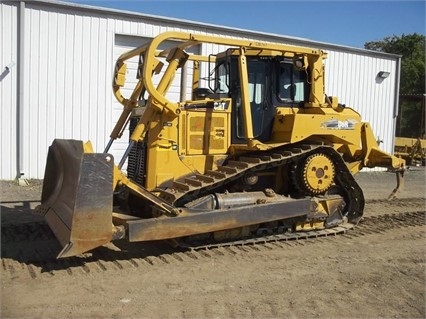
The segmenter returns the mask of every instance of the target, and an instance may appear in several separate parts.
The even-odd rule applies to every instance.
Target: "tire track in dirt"
[[[364,217],[355,229],[343,234],[317,238],[286,241],[274,241],[261,244],[221,247],[211,249],[195,250],[187,250],[175,249],[163,243],[152,244],[140,243],[132,244],[126,243],[120,248],[113,246],[100,247],[91,253],[87,253],[80,256],[63,259],[55,259],[61,248],[54,237],[45,235],[40,236],[38,240],[32,240],[40,231],[31,234],[30,239],[25,240],[22,233],[17,236],[19,240],[15,242],[9,238],[5,245],[2,241],[2,265],[0,269],[3,274],[8,276],[12,279],[23,278],[36,279],[54,277],[83,275],[90,276],[97,273],[117,271],[128,271],[187,262],[191,263],[209,260],[219,260],[223,257],[230,257],[238,259],[261,257],[269,251],[276,249],[289,249],[306,245],[320,245],[338,238],[349,240],[361,237],[388,232],[397,229],[425,226],[425,210],[400,213],[376,215]],[[23,229],[28,230],[34,230],[34,225],[30,226],[26,225]],[[404,205],[412,208],[412,201],[410,205]],[[44,226],[40,224],[41,228],[45,230]],[[376,203],[381,206],[381,201]]]
[[[33,223],[10,223],[1,225],[1,240],[2,244],[6,244],[15,243],[23,241],[39,241],[55,239],[55,237],[46,222],[35,222]],[[403,199],[395,199],[391,201],[380,199],[382,200],[370,200],[365,203],[367,203],[364,216],[369,217],[376,215],[380,215],[387,214],[389,209],[394,213],[406,212],[407,209],[413,211],[417,209],[420,210],[425,210],[426,206],[425,198],[405,198]]]

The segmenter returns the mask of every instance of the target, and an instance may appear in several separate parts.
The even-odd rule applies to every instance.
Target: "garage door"
[[[114,49],[114,64],[118,57],[125,52],[129,51],[150,41],[150,38],[142,37],[120,35],[116,35]],[[137,75],[138,57],[135,57],[127,61],[126,85],[122,87],[122,95],[127,98],[130,96],[137,82]],[[120,161],[123,154],[128,145],[129,135],[127,129],[121,139],[114,142],[110,150],[110,151],[114,156],[116,164]],[[180,71],[179,69],[170,87],[167,98],[173,101],[179,101],[180,95]],[[115,125],[122,111],[123,106],[119,102],[114,99],[112,106],[112,128]],[[192,78],[192,68],[188,68],[188,80],[186,92],[187,92],[187,99],[191,98]],[[199,54],[200,48],[195,46],[186,51],[189,53]],[[171,42],[165,42],[159,49],[165,49],[174,44]],[[157,76],[154,79],[154,84],[157,85],[161,77]],[[126,170],[127,163],[122,167]]]

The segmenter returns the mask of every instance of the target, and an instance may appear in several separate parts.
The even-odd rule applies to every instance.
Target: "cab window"
[[[216,75],[216,79],[215,92],[225,94],[229,93],[229,71],[227,68],[226,62],[223,62],[217,66]]]
[[[309,97],[309,84],[307,80],[307,70],[299,70],[294,67],[292,62],[281,62],[278,83],[278,88],[277,93],[280,100],[285,103],[298,103],[307,101]]]

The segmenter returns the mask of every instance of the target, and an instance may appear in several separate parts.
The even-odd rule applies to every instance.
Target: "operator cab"
[[[280,56],[261,55],[258,50],[252,54],[246,53],[247,60],[248,86],[252,118],[254,138],[264,143],[271,139],[272,127],[277,107],[303,107],[309,99],[310,90],[309,77],[309,68],[298,68],[295,64],[293,59]],[[232,107],[231,144],[246,144],[246,138],[241,97],[241,85],[238,56],[235,50],[229,48],[226,53],[216,58],[216,66],[214,70],[214,87],[210,88],[213,95],[225,96],[232,98]]]

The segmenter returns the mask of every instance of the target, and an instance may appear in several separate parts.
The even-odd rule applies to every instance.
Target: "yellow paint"
[[[166,32],[152,39],[152,41],[122,55],[117,61],[113,84],[114,94],[119,102],[123,104],[123,113],[111,136],[115,139],[124,126],[132,109],[138,105],[138,99],[141,92],[147,91],[148,98],[145,111],[130,138],[135,142],[147,141],[146,189],[152,190],[158,187],[166,187],[178,178],[214,168],[230,154],[270,149],[302,141],[319,141],[332,146],[343,155],[348,167],[353,174],[365,167],[380,166],[398,169],[405,165],[404,161],[380,150],[368,123],[362,122],[361,116],[351,108],[339,105],[337,97],[327,97],[324,93],[324,60],[327,54],[320,50],[265,42],[176,32]],[[247,60],[249,56],[282,57],[302,62],[302,68],[310,67],[310,89],[308,101],[301,107],[277,107],[269,141],[260,141],[254,137],[250,100],[249,75],[247,71]],[[172,84],[177,71],[184,67],[193,71],[187,73],[194,76],[188,80],[194,89],[199,87],[202,64],[206,65],[208,61],[213,63],[230,55],[236,56],[239,68],[241,104],[246,140],[246,144],[231,144],[231,130],[232,126],[231,113],[234,106],[231,99],[224,96],[212,96],[204,100],[176,101],[169,99],[167,94]],[[126,61],[141,54],[143,63],[139,65],[142,75],[137,82],[132,95],[127,99],[122,96],[121,89],[125,85]],[[196,55],[189,55],[185,51],[189,46],[214,44],[234,48],[214,56]],[[160,51],[159,46],[166,41],[174,41],[180,43],[176,46]],[[318,184],[319,178],[307,175],[307,184]],[[158,84],[154,84],[154,77],[161,74]],[[120,175],[114,174],[115,180],[119,181]],[[221,103],[226,103],[226,108],[220,108]]]

